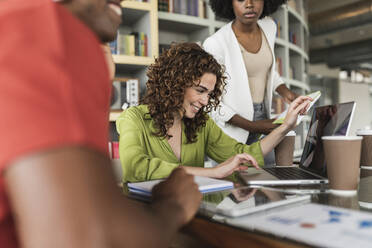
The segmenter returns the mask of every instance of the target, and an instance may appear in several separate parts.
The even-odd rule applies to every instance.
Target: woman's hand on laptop
[[[244,153],[240,154],[238,154],[233,156],[224,162],[220,164],[213,168],[213,177],[218,178],[222,178],[226,177],[230,175],[234,172],[236,171],[247,170],[249,165],[253,165],[255,168],[260,169],[256,160],[254,157],[248,154]]]
[[[306,114],[308,108],[310,103],[313,99],[311,97],[307,96],[301,96],[297,98],[289,105],[289,106],[287,114],[282,125],[284,125],[288,131],[292,130],[296,125],[298,115],[302,115]]]

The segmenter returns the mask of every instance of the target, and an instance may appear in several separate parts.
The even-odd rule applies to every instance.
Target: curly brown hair
[[[184,116],[183,119],[188,144],[196,141],[197,137],[196,133],[200,127],[204,126],[209,117],[207,113],[214,109],[216,109],[220,102],[220,98],[226,84],[225,82],[224,69],[214,58],[214,57],[205,51],[197,43],[173,43],[170,48],[162,53],[149,68],[147,74],[148,78],[147,87],[147,91],[141,103],[148,105],[149,113],[154,122],[154,127],[158,130],[152,134],[161,137],[167,138],[171,137],[167,133],[168,129],[173,125],[175,115],[179,113],[185,113],[183,105],[185,90],[200,83],[200,78],[206,73],[211,73],[215,75],[217,80],[214,88],[210,95],[208,104],[199,110],[195,117],[190,119]]]

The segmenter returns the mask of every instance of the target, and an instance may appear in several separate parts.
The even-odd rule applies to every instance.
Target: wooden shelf
[[[147,66],[153,63],[154,61],[154,59],[150,57],[137,56],[119,55],[113,55],[114,62],[117,64],[127,64],[138,65]]]
[[[181,14],[158,11],[159,23],[159,29],[164,30],[175,32],[187,33],[197,31],[204,28],[209,28],[210,23],[209,23],[208,19],[198,17],[194,16],[190,16]]]
[[[112,122],[116,121],[117,119],[123,111],[121,110],[111,110],[110,113],[109,117],[109,121]]]
[[[122,7],[125,8],[135,9],[140,10],[149,11],[153,8],[152,7],[151,3],[147,2],[128,1],[123,1],[121,4]]]

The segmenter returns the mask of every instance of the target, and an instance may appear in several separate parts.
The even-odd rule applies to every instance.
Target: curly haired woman
[[[287,0],[210,0],[211,8],[217,16],[231,21],[206,40],[203,45],[206,51],[212,54],[219,62],[225,66],[228,77],[226,91],[222,97],[220,110],[211,112],[212,117],[225,133],[239,141],[250,144],[258,140],[259,134],[267,134],[271,132],[277,127],[270,118],[270,112],[272,104],[272,97],[274,90],[281,95],[288,104],[298,96],[288,89],[275,69],[275,61],[274,46],[276,34],[276,26],[273,20],[267,17],[278,9]],[[273,164],[273,151],[270,157],[265,159],[265,163]]]
[[[274,147],[295,124],[298,115],[308,103],[308,97],[299,98],[291,107],[284,124],[264,139],[249,146],[238,142],[227,135],[220,129],[208,115],[209,111],[216,108],[225,86],[224,70],[213,57],[196,44],[192,43],[175,44],[168,50],[161,54],[149,68],[148,73],[147,91],[141,105],[127,109],[117,120],[117,130],[120,135],[120,155],[123,171],[123,182],[132,182],[163,178],[167,177],[173,169],[182,166],[189,174],[219,178],[228,176],[237,170],[246,169],[242,164],[249,163],[258,168],[258,164],[263,165],[263,156]],[[215,168],[204,168],[204,159],[207,155],[219,163]]]

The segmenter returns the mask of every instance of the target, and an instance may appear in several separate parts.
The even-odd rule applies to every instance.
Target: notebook
[[[305,184],[311,184],[328,183],[327,174],[327,170],[324,156],[322,140],[321,139],[322,136],[335,136],[339,135],[344,136],[348,135],[355,108],[355,102],[343,103],[318,107],[314,109],[308,132],[299,167],[287,166],[269,167],[258,170],[251,168],[245,171],[239,173],[240,178],[248,185],[282,185]]]
[[[201,193],[205,193],[224,190],[228,189],[232,189],[234,186],[232,182],[225,180],[216,179],[212,178],[199,176],[195,176],[194,178],[195,182],[199,186],[199,190]],[[130,193],[144,196],[149,197],[151,196],[151,192],[154,186],[164,180],[160,179],[162,180],[154,180],[142,182],[130,183],[127,184]]]

